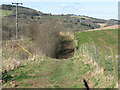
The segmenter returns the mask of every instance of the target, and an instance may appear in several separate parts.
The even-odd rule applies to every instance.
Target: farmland
[[[13,14],[13,12],[9,10],[0,10],[0,13],[1,11],[3,16],[9,16],[7,15]]]
[[[80,47],[80,51],[84,54],[85,54],[91,57],[93,61],[99,63],[97,64],[105,69],[105,71],[109,72],[107,71],[111,72],[112,75],[114,75],[113,73],[115,72],[118,71],[118,65],[117,61],[118,63],[118,29],[114,29],[112,30],[113,29],[109,30],[92,31],[88,32],[90,31],[86,32],[76,33],[76,37],[78,40],[78,44],[79,44],[78,46]],[[113,71],[115,68],[116,67],[117,70],[115,71]],[[117,73],[118,76],[118,73],[118,72]],[[115,64],[115,67],[114,66]],[[116,77],[119,78],[117,77],[119,76]]]

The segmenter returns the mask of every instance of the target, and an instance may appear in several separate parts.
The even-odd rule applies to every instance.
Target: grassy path
[[[15,70],[8,73],[3,77],[6,78],[7,82],[7,83],[4,84],[3,87],[11,87],[30,88],[84,88],[84,86],[83,79],[85,78],[87,80],[90,87],[114,87],[113,81],[108,79],[101,74],[99,73],[94,73],[96,72],[96,68],[91,64],[85,64],[84,60],[86,59],[84,56],[82,57],[78,57],[76,60],[75,58],[59,60],[53,59],[48,58],[41,61],[40,59],[36,61],[31,61],[26,65],[21,66],[19,69],[15,69]],[[97,75],[97,77],[94,77],[94,75]],[[107,83],[107,84],[104,83],[108,82]],[[99,86],[98,84],[99,82]]]

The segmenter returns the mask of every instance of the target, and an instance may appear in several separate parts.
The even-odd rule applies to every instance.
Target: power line
[[[24,3],[13,3],[11,4],[16,4],[16,41],[18,38],[18,5],[21,4],[22,5]]]

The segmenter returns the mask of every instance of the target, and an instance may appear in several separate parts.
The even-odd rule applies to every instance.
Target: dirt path
[[[112,26],[104,27],[95,29],[85,30],[86,31],[93,31],[100,30],[113,29],[118,29],[118,25],[114,25]],[[119,26],[120,26],[120,25],[119,24]]]

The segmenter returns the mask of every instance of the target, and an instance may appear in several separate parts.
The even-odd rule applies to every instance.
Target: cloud
[[[68,7],[68,5],[67,4],[63,4],[62,3],[61,8],[63,8],[63,9]]]
[[[61,9],[63,9],[64,10],[72,7],[72,5],[66,4],[62,3],[64,4],[61,4]]]

